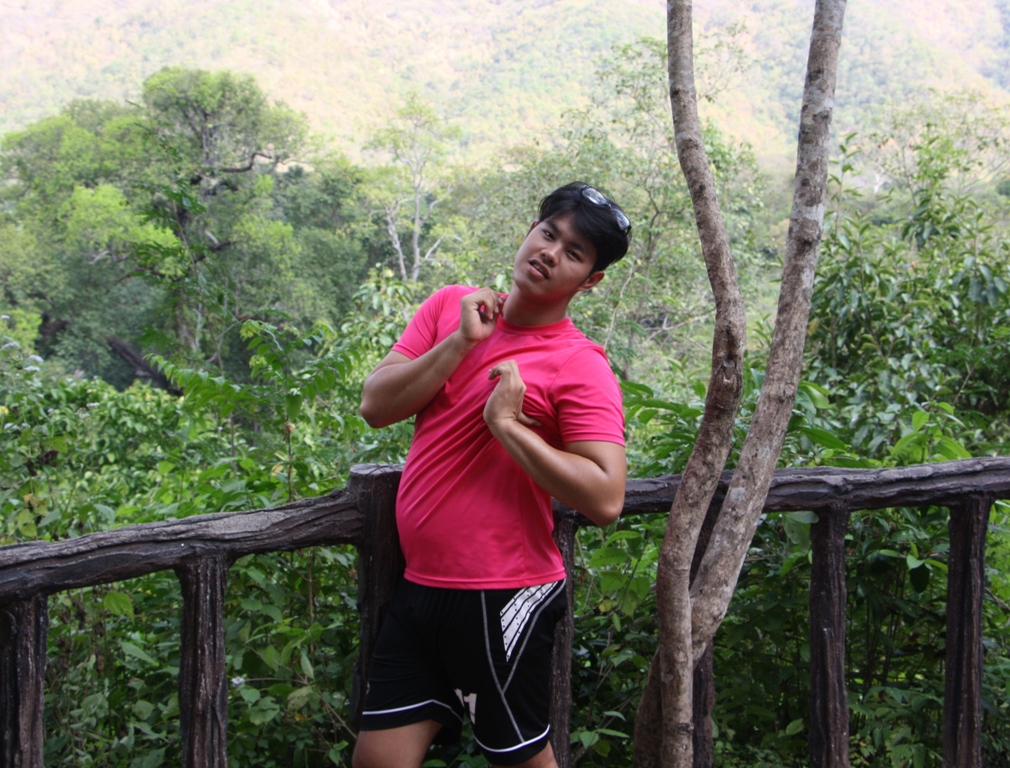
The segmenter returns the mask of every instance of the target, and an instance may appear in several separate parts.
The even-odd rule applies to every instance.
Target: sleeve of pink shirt
[[[454,303],[458,309],[460,286],[447,286],[433,293],[420,307],[397,342],[393,345],[392,349],[412,359],[416,359],[434,347],[438,341],[439,320],[448,307]],[[458,313],[455,322],[458,326]]]
[[[558,410],[558,419],[562,440],[568,442],[591,440],[609,442],[625,445],[623,408],[621,390],[602,349],[592,346],[579,351],[572,356],[558,374],[551,388],[553,399]]]

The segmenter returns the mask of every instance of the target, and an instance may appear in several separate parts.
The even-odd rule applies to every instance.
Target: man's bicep
[[[624,446],[614,442],[595,440],[585,440],[565,443],[565,451],[590,459],[609,476],[615,476],[623,485],[626,474],[626,452]]]
[[[599,525],[606,525],[617,519],[623,510],[625,495],[627,469],[625,448],[622,444],[604,441],[588,440],[565,443],[565,451],[589,460],[596,465],[598,473],[592,473],[596,476],[588,478],[592,493],[594,506],[598,514],[589,514],[588,509],[579,509]]]
[[[619,497],[623,505],[623,500],[625,489],[627,468],[625,447],[618,443],[591,440],[587,441],[575,441],[565,444],[565,451],[590,460],[600,469],[605,477],[605,490],[608,496],[612,494],[615,498]]]

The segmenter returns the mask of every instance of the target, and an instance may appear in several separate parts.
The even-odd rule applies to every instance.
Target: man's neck
[[[502,312],[503,318],[514,325],[525,326],[540,326],[549,325],[563,320],[567,315],[568,302],[536,303],[531,303],[523,297],[513,284],[505,303]]]

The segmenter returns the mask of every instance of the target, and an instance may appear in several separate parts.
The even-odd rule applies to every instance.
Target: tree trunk
[[[715,529],[692,589],[694,659],[699,659],[721,623],[731,598],[771,482],[793,406],[801,368],[818,248],[821,236],[828,172],[830,130],[845,0],[817,0],[801,112],[796,179],[776,322],[762,391]]]
[[[660,628],[659,649],[650,678],[636,722],[636,738],[652,744],[646,733],[657,728],[662,734],[658,755],[635,749],[641,765],[661,765],[665,768],[690,768],[693,762],[692,671],[712,639],[727,609],[778,460],[798,381],[823,215],[828,165],[828,146],[844,0],[817,0],[801,116],[796,182],[776,325],[762,394],[736,470],[696,579],[690,580],[690,567],[700,528],[731,447],[733,423],[739,403],[744,332],[743,309],[723,223],[701,137],[693,78],[692,7],[690,0],[668,0],[668,48],[671,103],[679,162],[692,195],[702,249],[717,306],[711,380],[701,429],[672,508],[661,552],[657,577],[657,604]],[[644,701],[646,695],[658,689],[660,704]]]
[[[692,764],[693,663],[691,637],[690,571],[698,535],[731,448],[732,431],[742,391],[742,362],[745,339],[744,310],[722,214],[715,193],[715,182],[706,156],[697,109],[693,69],[692,4],[687,0],[668,3],[668,43],[670,95],[678,159],[691,194],[703,254],[716,305],[716,323],[713,342],[712,369],[702,425],[671,510],[659,560],[657,578],[657,601],[660,631],[659,648],[651,674],[660,697],[660,705],[647,704],[636,719],[636,738],[651,743],[644,731],[660,733],[659,752],[649,763],[676,768],[689,768]],[[645,721],[646,713],[659,714],[660,723]]]

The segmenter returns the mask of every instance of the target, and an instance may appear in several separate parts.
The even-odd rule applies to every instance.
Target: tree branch
[[[678,158],[690,190],[706,265],[716,301],[716,328],[713,343],[712,374],[701,429],[672,508],[660,556],[657,584],[660,642],[636,721],[636,766],[688,768],[692,765],[692,677],[694,668],[724,617],[777,464],[798,381],[824,208],[829,132],[845,0],[817,0],[801,121],[796,183],[777,320],[762,394],[739,463],[692,585],[690,572],[703,520],[731,446],[733,423],[739,405],[745,325],[741,298],[700,130],[693,71],[692,5],[690,0],[668,0],[668,53],[670,93]]]
[[[163,373],[152,366],[125,341],[113,335],[106,336],[106,341],[111,351],[122,359],[134,369],[135,375],[139,378],[148,380],[151,384],[176,396],[182,396],[182,391],[172,385],[168,379]]]
[[[220,173],[241,173],[251,171],[255,165],[255,159],[258,157],[268,160],[274,160],[274,156],[272,154],[255,151],[250,156],[246,165],[240,167],[230,168],[224,168],[218,169]]]
[[[387,231],[390,237],[394,250],[397,255],[401,276],[405,282],[408,278],[404,254],[396,225],[395,216],[399,208],[398,202],[391,205],[387,205],[385,209],[385,213],[387,225]]]
[[[830,133],[841,33],[846,0],[817,0],[803,98],[797,157],[797,172],[776,323],[764,383],[752,423],[711,540],[692,589],[694,660],[699,659],[725,615],[769,488],[793,406],[800,373],[819,244],[821,238],[827,182]]]
[[[688,0],[668,1],[668,57],[670,98],[678,159],[690,192],[703,254],[716,305],[716,322],[713,340],[711,374],[701,428],[672,507],[660,554],[657,576],[657,605],[660,629],[659,645],[645,694],[659,695],[660,702],[642,702],[636,722],[636,743],[641,735],[642,749],[636,744],[635,765],[690,768],[692,761],[692,724],[693,675],[690,585],[691,564],[701,526],[729,454],[735,420],[742,391],[742,364],[745,339],[744,309],[724,223],[704,145],[697,109],[693,60],[692,3]],[[661,740],[647,737],[648,731],[661,732]]]

